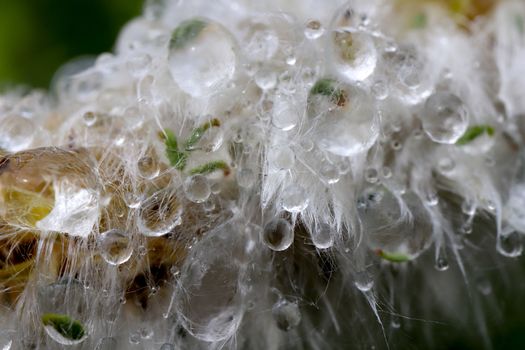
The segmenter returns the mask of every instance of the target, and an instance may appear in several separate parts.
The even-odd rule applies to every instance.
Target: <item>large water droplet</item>
[[[354,284],[358,290],[362,291],[363,292],[367,292],[371,290],[374,285],[374,281],[373,279],[367,271],[361,271],[356,274]]]
[[[286,131],[293,129],[299,122],[301,117],[298,112],[296,107],[290,99],[280,95],[275,98],[274,103],[272,119],[272,124],[277,128]]]
[[[311,19],[313,20],[308,20],[305,25],[304,34],[306,38],[310,40],[314,40],[319,38],[324,34],[325,30],[321,23],[317,20]]]
[[[206,177],[202,175],[195,175],[186,179],[184,183],[184,189],[186,197],[191,201],[197,203],[201,203],[207,200],[211,193],[210,185]]]
[[[306,191],[303,187],[296,185],[291,185],[285,189],[282,195],[281,201],[283,209],[289,212],[293,213],[297,213],[301,212],[307,208],[309,203],[309,199]]]
[[[348,16],[349,13],[345,5],[344,11],[338,10],[331,26],[333,30],[330,35],[330,45],[329,52],[331,53],[334,66],[338,72],[351,81],[362,81],[369,77],[375,70],[377,63],[378,55],[373,38],[369,33],[358,31],[355,27],[355,16]]]
[[[181,273],[178,290],[179,296],[176,300],[181,314],[180,320],[187,331],[198,339],[208,342],[224,341],[234,336],[243,316],[242,299],[243,289],[240,283],[241,274],[239,265],[233,257],[236,246],[233,240],[242,237],[240,226],[233,223],[227,223],[208,233],[205,239],[197,244],[192,251],[192,255],[188,257]]]
[[[321,223],[314,226],[314,228],[311,232],[311,237],[313,243],[317,249],[327,249],[333,246],[334,240],[334,235],[332,231],[332,227],[325,223]]]
[[[298,326],[301,320],[301,314],[298,306],[296,303],[285,300],[279,300],[272,308],[272,314],[278,328],[284,331],[288,331]]]
[[[456,142],[466,131],[468,124],[468,113],[466,108],[460,98],[453,94],[446,92],[437,92],[430,96],[425,103],[423,112],[421,116],[423,129],[432,140],[439,143],[452,144]]]
[[[283,251],[289,248],[293,242],[294,236],[293,229],[290,224],[286,220],[282,219],[274,219],[265,225],[263,230],[261,231],[262,235],[261,239],[269,248],[275,251]]]
[[[137,167],[139,171],[140,176],[141,176],[147,179],[152,179],[158,176],[160,171],[159,167],[156,160],[153,157],[149,156],[144,156],[139,159],[137,163]]]
[[[207,95],[226,85],[233,77],[236,67],[235,41],[230,33],[220,24],[204,19],[193,19],[184,21],[174,30],[169,46],[168,62],[171,75],[181,89],[193,96],[200,96]]]
[[[508,234],[498,234],[496,248],[499,253],[504,256],[513,258],[521,255],[523,251],[522,236],[517,232],[515,231]]]
[[[240,187],[247,188],[249,188],[254,184],[255,180],[255,173],[250,169],[241,169],[237,174],[237,181]]]
[[[346,157],[366,151],[376,142],[379,134],[379,120],[372,97],[359,87],[339,83],[330,79],[322,79],[316,83],[311,90],[309,98],[308,113],[313,122],[317,124],[314,130],[319,147],[333,154]]]
[[[102,234],[98,240],[101,255],[106,262],[111,265],[119,265],[127,262],[130,258],[133,252],[133,248],[131,244],[129,234],[120,230],[114,229]]]
[[[182,222],[182,216],[183,208],[175,193],[171,191],[167,192],[163,190],[155,193],[144,201],[141,204],[137,221],[137,225],[140,233],[146,236],[151,236],[153,237],[165,235],[171,231]]]

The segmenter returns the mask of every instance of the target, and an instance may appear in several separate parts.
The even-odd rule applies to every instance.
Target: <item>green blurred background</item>
[[[123,24],[140,13],[142,9],[143,0],[0,0],[0,85],[20,84],[34,87],[47,88],[54,73],[62,64],[75,57],[111,51],[119,31]]]

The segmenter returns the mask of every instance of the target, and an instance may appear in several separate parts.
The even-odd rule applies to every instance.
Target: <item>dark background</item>
[[[143,0],[0,0],[0,85],[12,85],[12,84],[43,88],[47,88],[54,73],[61,65],[71,59],[82,55],[97,54],[104,52],[111,51],[120,28],[130,19],[140,14],[142,9]]]

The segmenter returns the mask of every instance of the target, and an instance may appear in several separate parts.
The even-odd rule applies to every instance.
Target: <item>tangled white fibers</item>
[[[455,337],[490,349],[495,325],[506,316],[497,300],[508,291],[524,291],[520,262],[525,224],[525,63],[525,1],[309,0],[153,0],[146,3],[143,15],[129,22],[120,33],[113,53],[103,53],[94,60],[71,61],[57,72],[49,92],[6,90],[0,97],[0,349],[12,349],[437,349]]]

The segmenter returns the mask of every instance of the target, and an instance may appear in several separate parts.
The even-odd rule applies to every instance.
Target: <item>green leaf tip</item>
[[[411,257],[407,255],[402,253],[398,253],[386,252],[380,249],[378,249],[377,251],[376,249],[376,254],[382,258],[390,262],[397,263],[401,263],[406,262],[411,260]]]
[[[230,169],[226,162],[222,161],[213,161],[200,166],[195,168],[190,171],[191,176],[192,175],[201,174],[203,175],[211,173],[218,170],[222,170],[225,176],[228,176],[231,170]]]
[[[461,146],[467,144],[471,142],[480,136],[485,133],[490,136],[493,136],[495,131],[493,127],[489,125],[475,125],[473,126],[468,128],[464,134],[460,137],[456,143],[456,144]]]
[[[310,91],[311,95],[321,95],[326,96],[331,98],[333,102],[339,106],[343,106],[346,102],[346,94],[343,89],[338,88],[334,85],[337,85],[337,81],[332,79],[326,78],[325,79],[321,79],[316,82]]]
[[[42,323],[46,326],[50,326],[54,328],[57,332],[66,338],[72,340],[80,340],[87,334],[83,326],[80,322],[76,320],[72,320],[69,316],[61,314],[47,313],[42,316]]]
[[[159,135],[164,141],[166,148],[166,155],[170,163],[170,165],[174,167],[179,170],[183,170],[185,168],[188,156],[186,153],[179,151],[177,139],[175,135],[172,131],[168,129],[164,129],[164,131],[160,132]]]
[[[199,141],[207,130],[212,127],[218,127],[221,125],[219,120],[216,118],[214,118],[198,127],[194,129],[189,138],[186,140],[185,145],[185,151],[189,151],[193,150],[194,147]]]
[[[181,22],[178,27],[174,30],[170,42],[170,48],[175,49],[180,49],[187,45],[190,41],[197,37],[201,32],[207,25],[206,21],[199,19],[192,19]]]

